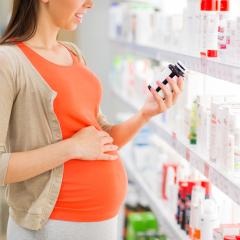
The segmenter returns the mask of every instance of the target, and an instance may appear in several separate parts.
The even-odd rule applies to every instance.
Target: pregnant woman
[[[118,154],[118,149],[127,143],[136,134],[138,130],[154,116],[165,111],[174,104],[183,87],[183,79],[169,79],[173,92],[158,82],[165,95],[164,101],[155,90],[151,89],[143,106],[136,114],[126,121],[116,125],[110,124],[101,112],[100,105],[102,94],[102,87],[99,80],[85,64],[78,47],[72,43],[58,41],[57,37],[60,29],[74,31],[82,21],[84,14],[94,6],[92,0],[14,0],[11,19],[0,42],[0,186],[7,186],[5,195],[10,214],[8,223],[7,240],[117,240],[117,217],[120,207],[124,200],[127,188],[127,177],[121,160]]]

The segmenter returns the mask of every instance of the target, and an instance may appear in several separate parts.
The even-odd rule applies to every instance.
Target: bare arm
[[[162,90],[164,94],[164,100],[160,96],[152,87],[151,93],[146,100],[142,108],[132,117],[126,121],[116,125],[113,125],[107,132],[111,135],[114,140],[114,144],[120,147],[124,146],[127,142],[128,143],[134,136],[152,117],[157,115],[165,111],[173,105],[176,101],[183,88],[183,80],[180,76],[176,82],[172,80],[174,79],[168,78],[169,85],[170,84],[173,91],[171,91],[164,85],[160,82],[156,82]]]
[[[62,164],[68,160],[72,158],[71,148],[72,144],[71,144],[70,140],[64,140],[57,143],[52,144],[44,147],[29,151],[12,153],[9,162],[7,173],[5,179],[5,184],[8,184],[23,181],[38,175],[56,167]]]
[[[11,153],[11,156],[9,160],[7,171],[5,179],[5,184],[13,183],[23,181],[29,179],[56,167],[71,159],[92,160],[116,160],[118,156],[112,152],[116,151],[118,147],[112,144],[113,140],[109,135],[109,134],[103,131],[98,131],[95,127],[90,126],[82,129],[76,133],[70,138],[44,147],[29,151],[23,152]]]
[[[107,131],[114,140],[114,144],[118,146],[119,148],[123,146],[129,142],[136,134],[148,121],[142,114],[141,111],[139,111],[133,116],[129,119],[119,124],[115,125],[113,125],[110,131]]]

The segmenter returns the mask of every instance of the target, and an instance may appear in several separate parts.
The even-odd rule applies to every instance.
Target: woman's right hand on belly
[[[91,126],[82,129],[73,135],[69,140],[72,141],[73,151],[73,158],[75,159],[88,160],[116,160],[119,156],[115,154],[117,153],[111,153],[110,155],[110,152],[115,152],[119,147],[113,144],[113,139],[107,132],[98,130],[95,127]]]

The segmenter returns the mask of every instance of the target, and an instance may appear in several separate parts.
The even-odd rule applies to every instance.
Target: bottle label
[[[203,11],[201,15],[201,48],[203,51],[208,50],[217,50],[218,48],[218,33],[219,19],[218,12],[216,11]]]
[[[240,171],[240,152],[235,152],[234,155],[234,168],[236,171]]]

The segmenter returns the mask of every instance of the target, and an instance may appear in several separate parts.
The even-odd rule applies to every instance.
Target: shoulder
[[[86,64],[85,60],[79,47],[75,44],[71,42],[65,41],[58,41],[61,43],[71,49],[80,60],[81,61]]]
[[[18,58],[17,54],[16,47],[15,45],[0,45],[0,71],[3,72],[7,72],[12,75],[14,75],[15,71],[16,71],[18,62]]]

